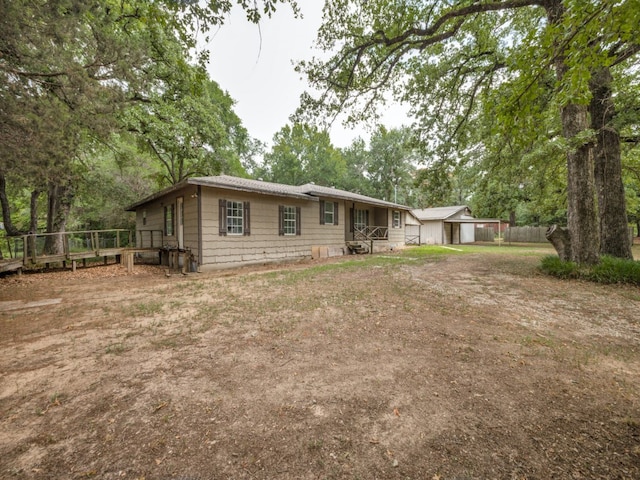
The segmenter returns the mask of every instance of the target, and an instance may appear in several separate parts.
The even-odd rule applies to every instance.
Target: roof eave
[[[189,178],[176,184],[159,191],[145,198],[126,207],[124,211],[135,211],[138,207],[156,200],[172,192],[180,189],[191,183]]]

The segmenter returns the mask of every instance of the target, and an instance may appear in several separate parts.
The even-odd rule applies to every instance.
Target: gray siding
[[[221,268],[246,264],[253,264],[311,257],[313,247],[318,246],[339,249],[344,249],[344,206],[339,202],[338,225],[320,225],[319,202],[300,200],[291,198],[261,195],[234,191],[225,191],[202,188],[202,200],[203,250],[202,269]],[[220,199],[243,202],[250,202],[250,235],[219,235],[218,203]],[[279,205],[301,207],[301,235],[279,235]]]
[[[401,224],[399,228],[393,228],[393,214],[394,210],[389,209],[388,214],[388,223],[389,227],[388,234],[388,238],[390,246],[395,248],[401,246],[405,245],[405,229],[406,211],[400,211]]]
[[[198,242],[197,191],[194,186],[190,188],[174,192],[169,195],[140,207],[136,211],[136,245],[149,247],[149,231],[162,231],[162,240],[160,245],[154,245],[154,247],[163,246],[177,246],[178,219],[177,208],[177,197],[183,197],[184,203],[183,207],[184,211],[183,226],[184,230],[184,247],[190,249],[196,256],[198,252]],[[168,236],[164,234],[164,206],[174,204],[174,234]],[[146,210],[146,225],[144,225],[143,216]],[[154,241],[159,237],[154,236]]]
[[[138,236],[141,230],[164,232],[164,205],[177,205],[177,199],[182,196],[184,204],[184,247],[190,249],[201,270],[306,258],[311,257],[313,252],[323,255],[340,255],[347,252],[345,241],[350,239],[350,209],[354,203],[327,197],[319,199],[327,202],[332,201],[338,203],[338,225],[320,225],[320,201],[207,187],[188,186],[139,207],[136,212]],[[229,201],[250,202],[250,235],[219,235],[219,203],[221,199]],[[370,212],[370,224],[375,225],[389,226],[389,241],[376,242],[379,251],[404,245],[404,227],[406,212],[401,212],[403,228],[392,228],[392,210],[363,204],[355,204],[356,208],[365,209]],[[279,235],[279,205],[300,207],[301,223],[301,235]],[[154,247],[167,246],[176,247],[178,242],[177,208],[176,206],[174,235],[168,236],[163,234],[161,243],[156,240]],[[143,225],[143,211],[146,211],[146,225]],[[143,238],[138,238],[139,247]],[[144,246],[148,246],[148,238]]]
[[[420,234],[421,238],[421,242],[424,244],[443,244],[443,222],[439,220],[434,221],[424,221],[423,225],[420,226],[421,230]]]

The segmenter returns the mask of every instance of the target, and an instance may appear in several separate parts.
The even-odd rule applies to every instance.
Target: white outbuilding
[[[414,243],[425,244],[434,244],[438,245],[471,243],[475,242],[475,225],[479,224],[494,223],[499,224],[499,219],[477,219],[472,216],[471,211],[468,206],[456,206],[440,207],[421,209],[415,209],[411,211],[412,216],[419,220],[420,224],[419,229],[419,240]]]

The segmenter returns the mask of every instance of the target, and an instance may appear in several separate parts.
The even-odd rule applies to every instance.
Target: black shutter
[[[219,199],[219,235],[223,236],[227,236],[227,201],[223,199]]]
[[[296,207],[296,235],[301,235],[301,207],[297,206],[299,207]]]
[[[354,231],[355,210],[355,209],[353,206],[350,209],[350,232],[353,233]]]
[[[338,202],[334,202],[334,225],[338,225],[339,224],[338,213],[339,209],[339,205]]]
[[[324,225],[325,223],[325,204],[324,200],[320,200],[319,202],[320,220],[320,225]]]
[[[164,226],[163,228],[164,232],[164,236],[168,236],[168,206],[164,206]]]
[[[279,207],[279,218],[278,222],[279,228],[279,235],[282,236],[285,234],[284,229],[284,210],[285,206],[281,205]]]
[[[244,223],[243,228],[243,235],[248,236],[250,235],[250,203],[248,202],[243,202],[243,219]]]
[[[401,210],[399,213],[399,219],[400,217],[399,223],[399,227],[402,228],[403,223],[402,219],[403,221],[403,213]]]

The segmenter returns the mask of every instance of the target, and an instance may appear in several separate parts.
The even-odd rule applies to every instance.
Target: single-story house
[[[410,211],[409,207],[333,188],[311,184],[293,186],[222,175],[187,179],[129,206],[126,210],[136,212],[136,243],[138,248],[158,247],[189,253],[189,269],[200,271],[218,268],[315,257],[341,255],[353,252],[381,251],[403,246],[405,242],[405,219]]]
[[[439,207],[423,209],[415,209],[411,211],[411,214],[420,221],[419,232],[419,239],[417,243],[422,244],[456,244],[473,243],[475,240],[475,228],[476,224],[499,224],[500,221],[496,219],[477,219],[472,216],[471,211],[467,206],[461,206]],[[407,225],[407,237],[411,228],[413,237],[417,228]]]

